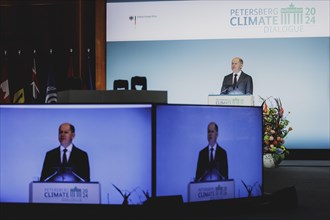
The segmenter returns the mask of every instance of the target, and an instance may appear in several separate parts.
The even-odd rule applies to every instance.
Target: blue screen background
[[[40,176],[44,158],[47,151],[59,146],[58,137],[58,127],[63,122],[70,122],[76,127],[76,136],[73,141],[75,145],[88,153],[90,162],[91,181],[99,182],[101,186],[101,204],[122,204],[122,197],[112,184],[116,186],[125,192],[132,192],[129,200],[130,204],[139,204],[145,200],[142,190],[151,192],[152,181],[151,176],[151,106],[136,107],[132,106],[120,107],[113,106],[103,107],[90,105],[86,108],[78,105],[58,107],[54,108],[50,106],[41,108],[37,106],[30,107],[25,105],[21,107],[14,106],[7,108],[0,107],[1,130],[0,137],[0,202],[29,202],[29,183],[38,179]]]
[[[221,146],[227,151],[229,178],[235,180],[235,195],[237,198],[242,197],[247,197],[247,192],[242,182],[250,186],[254,186],[253,195],[256,196],[261,195],[260,187],[262,183],[262,118],[261,107],[218,107],[196,106],[184,106],[170,105],[168,106],[158,106],[156,114],[156,196],[182,195],[184,202],[188,202],[188,183],[194,180],[197,165],[198,155],[200,150],[208,145],[207,136],[207,127],[209,122],[213,121],[217,123],[219,128],[218,143]]]

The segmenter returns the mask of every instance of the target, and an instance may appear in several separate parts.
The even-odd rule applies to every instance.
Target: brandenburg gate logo
[[[303,8],[297,8],[292,4],[287,8],[281,8],[281,24],[286,25],[296,25],[303,24]]]

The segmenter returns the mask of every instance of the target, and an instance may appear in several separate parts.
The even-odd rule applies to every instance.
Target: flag
[[[15,91],[13,98],[13,103],[25,103],[25,97],[24,84],[24,80],[22,76],[23,75],[25,71],[25,67],[23,58],[20,50],[19,49],[18,54],[17,63],[15,71],[17,75],[20,78],[16,79],[15,77],[15,80],[17,83]]]
[[[53,62],[52,57],[52,50],[50,50],[49,62],[48,69],[48,77],[46,90],[46,94],[45,103],[57,103],[57,89],[55,83],[55,79]]]
[[[88,49],[87,52],[87,72],[86,76],[87,80],[87,89],[92,90],[94,90],[93,73],[92,75],[92,65],[91,61],[92,62],[90,53],[90,49]]]
[[[25,103],[25,101],[24,88],[23,88],[19,89],[19,90],[15,92],[13,99],[13,103]]]
[[[73,63],[73,50],[71,49],[70,51],[68,65],[67,74],[67,78],[70,79],[75,77],[75,75]]]
[[[71,48],[70,51],[68,63],[67,72],[67,78],[66,89],[81,89],[82,85],[81,84],[81,79],[80,75],[77,75],[74,68],[73,51]]]
[[[37,72],[36,63],[35,50],[34,52],[33,61],[32,65],[32,69],[31,84],[30,84],[32,88],[32,102],[37,102],[38,98],[40,94],[38,81],[37,78]]]
[[[0,103],[10,103],[10,93],[9,86],[8,71],[7,54],[6,50],[4,53],[5,53],[2,65],[1,66],[1,70],[0,75],[1,73],[0,80]]]

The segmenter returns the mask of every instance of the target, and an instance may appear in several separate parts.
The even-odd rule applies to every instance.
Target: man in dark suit
[[[243,61],[240,57],[236,57],[232,59],[231,70],[232,68],[232,73],[229,74],[224,77],[222,85],[220,94],[224,95],[227,94],[240,94],[253,95],[253,81],[251,76],[247,74],[242,71],[243,65]]]
[[[221,180],[228,179],[228,166],[227,153],[222,147],[218,145],[217,141],[218,135],[218,125],[214,122],[209,122],[207,132],[208,145],[199,152],[198,160],[195,178],[195,181],[200,182],[198,181],[213,180]]]
[[[47,179],[55,173],[59,173],[63,172],[68,167],[70,168],[70,172],[77,178],[77,181],[83,181],[90,182],[90,170],[88,154],[84,151],[75,146],[72,142],[75,136],[75,128],[72,124],[68,123],[64,123],[59,126],[59,131],[58,138],[61,145],[47,152],[44,161],[40,181],[47,181]]]

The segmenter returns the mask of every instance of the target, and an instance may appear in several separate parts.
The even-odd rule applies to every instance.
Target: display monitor
[[[263,192],[262,157],[262,108],[254,106],[221,106],[199,105],[175,104],[170,104],[166,105],[157,105],[155,110],[156,118],[155,140],[156,146],[156,181],[155,188],[156,196],[182,196],[184,202],[186,203],[215,200],[231,199],[262,196]],[[208,167],[209,153],[201,150],[209,146],[209,139],[211,144],[216,143],[220,146],[213,157],[216,161],[217,165]],[[208,171],[210,167],[214,170],[213,174]],[[199,162],[201,164],[200,168],[196,167]],[[215,123],[218,128],[215,128]]]
[[[99,182],[101,189],[101,204],[122,204],[124,200],[119,190],[125,195],[131,194],[128,199],[128,204],[142,204],[146,198],[144,193],[151,192],[152,181],[151,176],[152,165],[151,161],[152,153],[152,142],[151,105],[86,104],[64,104],[46,105],[0,105],[0,112],[0,176],[0,202],[9,203],[29,203],[29,184],[34,181],[39,182],[46,152],[59,146],[59,125],[64,122],[69,122],[75,126],[75,136],[73,140],[74,145],[88,153],[90,168],[90,182]]]

